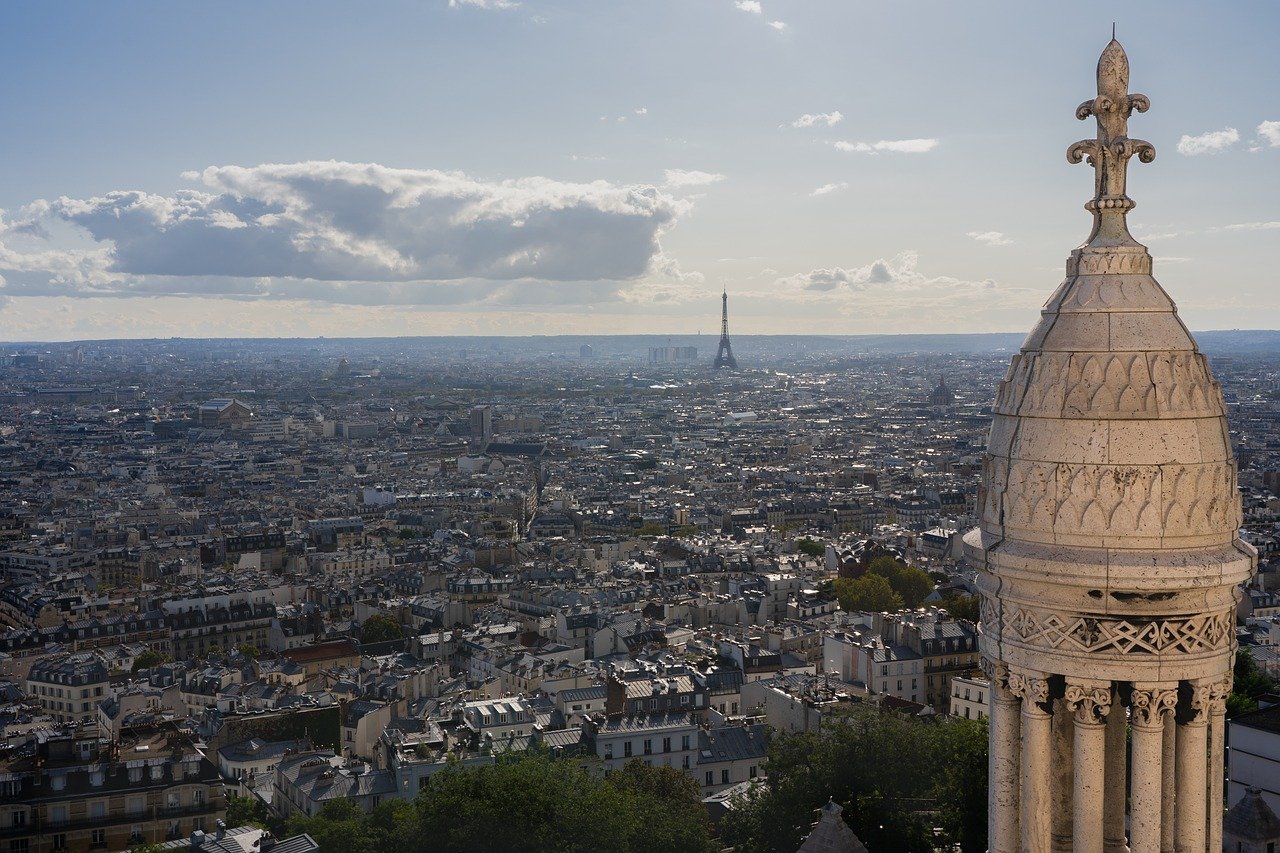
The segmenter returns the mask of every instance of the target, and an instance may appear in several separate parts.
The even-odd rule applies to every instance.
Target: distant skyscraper
[[[718,369],[723,368],[736,369],[738,365],[732,351],[728,329],[727,290],[722,295],[722,332],[714,367]]]
[[[489,445],[493,437],[493,410],[491,406],[485,405],[480,405],[472,408],[470,415],[471,427],[471,444],[475,450],[482,451]]]
[[[1077,107],[1077,118],[1097,118],[1097,136],[1069,147],[1069,162],[1087,160],[1095,169],[1092,234],[1067,260],[1065,280],[1052,296],[998,389],[979,498],[980,527],[966,535],[966,551],[979,565],[982,664],[990,676],[990,850],[996,853],[1222,852],[1225,703],[1231,688],[1238,589],[1254,572],[1257,552],[1240,540],[1241,506],[1222,393],[1169,297],[1152,276],[1152,258],[1127,229],[1126,168],[1132,156],[1149,163],[1156,154],[1149,143],[1126,136],[1130,114],[1148,109],[1147,97],[1128,93],[1129,65],[1122,47],[1114,38],[1103,51],[1097,70],[1098,95]]]

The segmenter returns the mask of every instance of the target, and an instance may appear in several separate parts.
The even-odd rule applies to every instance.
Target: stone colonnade
[[[1231,688],[1229,679],[1212,682],[1198,680],[1152,683],[1091,681],[997,664],[987,666],[993,682],[989,693],[991,734],[989,843],[992,853],[1218,853],[1221,849],[1221,816],[1226,696]],[[1131,749],[1126,756],[1126,725],[1132,726]],[[1126,844],[1126,792],[1128,796],[1128,836]]]

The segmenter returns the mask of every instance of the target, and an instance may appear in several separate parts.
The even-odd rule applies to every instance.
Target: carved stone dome
[[[1069,162],[1088,160],[1095,170],[1095,194],[1084,207],[1094,215],[1091,237],[1068,257],[1065,279],[1052,295],[998,388],[979,497],[979,527],[965,537],[967,553],[979,568],[981,650],[987,659],[1030,670],[1121,682],[1160,681],[1175,665],[1182,679],[1212,676],[1231,664],[1238,585],[1251,575],[1257,554],[1238,538],[1241,506],[1221,391],[1170,298],[1152,276],[1152,257],[1129,233],[1125,216],[1135,205],[1126,192],[1126,170],[1131,157],[1150,163],[1156,154],[1150,143],[1127,137],[1128,117],[1149,107],[1145,96],[1128,93],[1128,61],[1114,39],[1098,62],[1098,96],[1079,105],[1077,118],[1096,117],[1099,135],[1068,148]]]
[[[1125,247],[1081,247],[1068,260],[1066,279],[1052,296],[998,389],[988,448],[981,519],[982,531],[996,537],[1050,545],[1174,549],[1232,545],[1242,519],[1221,391],[1170,299],[1151,275],[1151,257],[1137,244]]]

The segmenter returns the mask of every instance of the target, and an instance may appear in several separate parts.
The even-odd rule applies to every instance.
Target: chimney
[[[218,819],[216,822],[216,837],[219,841],[224,838],[226,834],[226,825],[224,820]]]
[[[192,850],[197,850],[201,848],[205,837],[204,831],[196,830],[192,832],[190,839],[190,846]]]
[[[615,674],[611,673],[606,683],[606,692],[605,711],[608,716],[623,715],[626,710],[626,686]]]

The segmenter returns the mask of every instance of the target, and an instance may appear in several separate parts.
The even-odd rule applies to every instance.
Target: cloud
[[[1240,223],[1214,227],[1208,230],[1215,232],[1226,231],[1247,231],[1270,230],[1280,229],[1280,221],[1258,221],[1252,222]]]
[[[1239,141],[1239,132],[1234,128],[1229,127],[1222,130],[1203,133],[1197,136],[1183,135],[1177,144],[1177,151],[1184,156],[1194,156],[1207,153],[1212,153],[1224,150]]]
[[[742,11],[757,15],[762,15],[762,4],[757,0],[734,0],[734,7]]]
[[[905,251],[889,259],[878,259],[862,267],[852,268],[835,267],[814,269],[807,272],[777,279],[776,284],[804,291],[815,291],[827,293],[839,290],[846,291],[862,291],[873,285],[908,284],[921,278],[916,271],[918,256],[915,251]]]
[[[29,215],[0,219],[0,265],[9,295],[195,294],[239,298],[309,298],[366,303],[366,299],[425,300],[485,292],[482,283],[524,282],[518,286],[541,292],[555,287],[529,287],[528,282],[603,282],[604,289],[674,266],[662,255],[659,237],[693,204],[652,185],[621,186],[603,181],[573,183],[538,177],[489,182],[460,173],[327,161],[245,167],[217,166],[184,176],[199,179],[206,188],[160,195],[139,191],[118,191],[87,199],[66,198],[28,206]],[[41,239],[44,224],[97,241],[83,249],[73,241]]]
[[[1259,136],[1266,140],[1270,147],[1280,147],[1280,121],[1263,121],[1257,127],[1256,131]]]
[[[882,152],[905,153],[923,153],[931,151],[939,144],[939,140],[932,138],[919,138],[915,139],[891,140],[882,140],[874,143],[838,141],[833,145],[837,150],[855,153],[877,153]]]
[[[668,188],[678,188],[704,186],[725,180],[725,175],[697,170],[668,169],[664,171],[664,186]]]
[[[838,182],[825,184],[813,190],[810,194],[812,196],[819,196],[829,194],[846,189],[849,187],[848,182]]]
[[[496,10],[511,10],[519,7],[520,3],[515,0],[448,0],[448,8],[474,8]]]
[[[989,246],[1001,246],[1013,244],[1013,240],[1007,237],[1003,232],[993,231],[980,232],[973,231],[967,232],[967,236],[979,242]]]
[[[784,31],[788,25],[784,22],[777,20],[768,22],[768,26],[769,26],[778,31]]]
[[[633,111],[635,115],[640,116],[647,115],[648,111],[646,107],[639,107]]]
[[[843,120],[843,116],[840,111],[834,110],[828,113],[805,114],[791,122],[790,126],[794,128],[807,128],[822,125],[829,127],[833,126]]]

